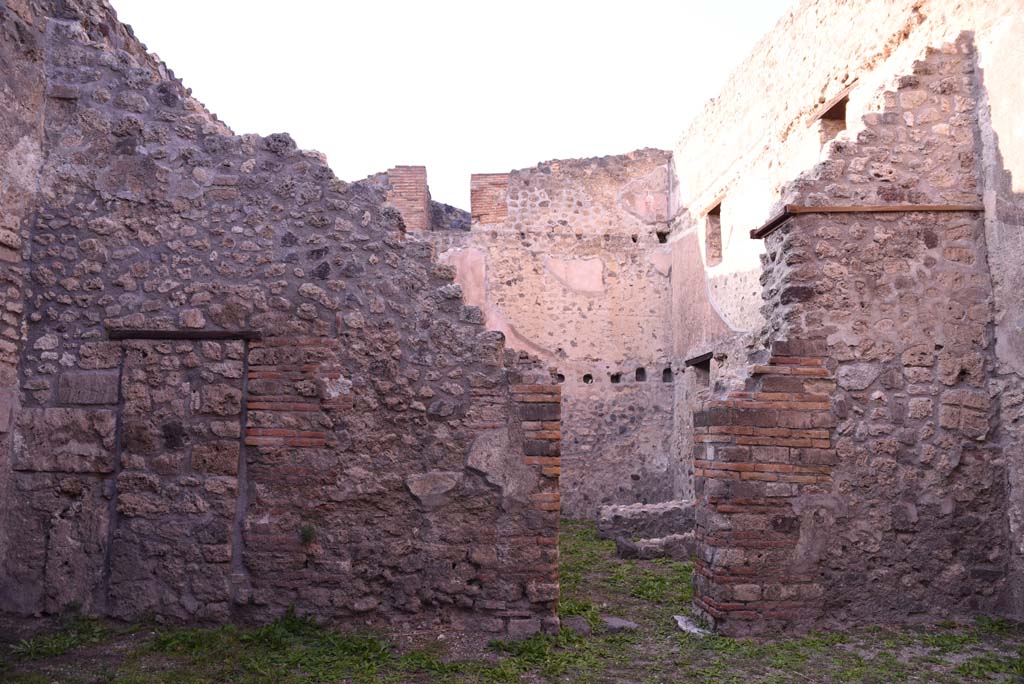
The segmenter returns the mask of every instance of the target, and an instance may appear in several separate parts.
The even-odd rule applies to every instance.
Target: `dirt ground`
[[[691,565],[674,561],[623,561],[614,556],[614,544],[598,539],[592,524],[565,520],[562,532],[562,617],[566,623],[576,622],[580,632],[566,629],[558,637],[538,636],[519,644],[479,644],[427,635],[410,635],[390,641],[373,634],[342,633],[293,615],[258,630],[227,626],[205,629],[141,624],[127,625],[86,618],[70,618],[30,637],[0,626],[9,643],[0,644],[0,681],[9,684],[221,684],[309,684],[346,682],[485,683],[600,682],[630,684],[694,682],[710,684],[857,683],[895,683],[1024,682],[1024,625],[982,618],[968,624],[942,623],[925,627],[878,627],[846,632],[817,633],[798,638],[744,640],[685,634],[676,627],[674,616],[689,613]],[[618,630],[608,628],[605,618],[622,618],[634,624]]]

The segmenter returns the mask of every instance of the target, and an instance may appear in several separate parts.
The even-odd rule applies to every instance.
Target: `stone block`
[[[628,559],[640,559],[644,560],[660,558],[669,558],[686,561],[692,559],[696,553],[696,537],[693,531],[681,534],[670,534],[663,537],[634,541],[621,537],[615,540],[617,557]]]
[[[115,371],[84,372],[76,371],[68,371],[61,375],[58,384],[57,401],[62,404],[85,405],[109,405],[118,403],[119,385],[119,373]]]
[[[592,633],[592,629],[588,621],[583,616],[567,616],[560,621],[563,628],[585,637],[589,637]]]
[[[521,403],[517,408],[520,419],[524,421],[558,421],[561,417],[561,408],[559,404],[529,404]]]
[[[420,504],[429,509],[437,508],[448,501],[449,494],[458,484],[462,473],[441,471],[432,471],[425,473],[408,476],[405,481],[407,488],[412,495]]]
[[[79,366],[84,369],[106,369],[115,368],[119,365],[121,356],[121,345],[117,342],[84,342],[80,348],[80,355]]]
[[[8,544],[5,562],[0,563],[0,604],[6,614],[58,613],[76,607],[84,613],[92,613],[102,579],[109,525],[109,506],[104,494],[104,483],[97,477],[42,473],[16,473],[10,479],[12,499],[19,503],[4,519],[4,533]]]
[[[621,537],[629,539],[645,539],[660,538],[675,534],[683,534],[692,531],[695,523],[694,504],[692,500],[677,500],[653,504],[614,505],[601,507],[598,519],[598,531],[602,537],[613,539]]]
[[[239,443],[235,441],[216,441],[195,445],[192,450],[192,466],[195,471],[212,474],[229,475],[236,475],[238,471],[239,453]]]
[[[527,586],[527,594],[528,598],[531,603],[540,603],[558,600],[559,596],[560,588],[558,583],[529,582]]]
[[[599,618],[604,625],[608,632],[614,633],[629,632],[637,630],[639,626],[638,624],[629,620],[612,616],[605,616],[603,615]]]
[[[541,620],[534,618],[526,619],[513,619],[509,621],[507,634],[509,639],[515,641],[528,639],[541,631]]]
[[[0,391],[0,433],[7,433],[10,429],[14,410],[18,403],[17,394],[12,390]]]
[[[744,602],[757,601],[761,599],[762,591],[760,585],[754,584],[737,584],[733,586],[733,596],[734,600]]]
[[[14,454],[14,469],[25,471],[111,473],[114,468],[116,419],[114,411],[94,409],[56,408],[26,408],[21,410],[15,435]]]
[[[560,452],[560,447],[559,442],[555,441],[525,439],[523,443],[524,453],[528,456],[557,456]]]
[[[474,440],[467,458],[467,467],[483,475],[487,482],[501,488],[504,497],[519,500],[525,500],[536,490],[538,478],[535,468],[525,465],[522,458],[513,453],[507,429],[502,428],[483,432]]]
[[[241,405],[242,393],[240,389],[226,384],[204,386],[202,393],[201,413],[209,415],[226,416],[240,415]]]
[[[840,387],[845,389],[857,391],[865,389],[871,385],[878,376],[880,372],[880,368],[876,365],[864,363],[853,364],[845,365],[840,368],[837,375],[837,381]]]

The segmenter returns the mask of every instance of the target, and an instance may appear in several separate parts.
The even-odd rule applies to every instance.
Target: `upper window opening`
[[[619,384],[621,381],[621,373],[614,373],[610,375],[610,382],[613,384]]]
[[[671,368],[665,368],[662,373],[662,383],[673,383],[673,373]]]
[[[646,372],[645,368],[641,367],[636,369],[635,374],[635,380],[638,382],[643,382],[647,380]]]
[[[707,266],[715,266],[721,263],[722,259],[721,201],[707,212],[706,217],[706,260]]]
[[[819,130],[821,143],[824,144],[833,139],[842,131],[846,129],[846,110],[849,98],[845,96],[822,114],[819,121]]]
[[[826,120],[842,121],[845,127],[846,115],[846,110],[849,99],[848,95],[842,98],[823,113],[820,118]]]
[[[585,374],[582,379],[582,381],[586,384],[593,384],[594,380],[593,376],[590,374]]]
[[[849,100],[849,95],[857,83],[855,79],[837,92],[828,100],[817,106],[807,121],[808,126],[817,126],[821,144],[825,144],[836,137],[840,132],[846,129],[847,111]]]

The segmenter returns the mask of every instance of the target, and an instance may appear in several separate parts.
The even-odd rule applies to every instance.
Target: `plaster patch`
[[[600,258],[596,257],[581,259],[567,259],[552,257],[548,257],[544,263],[546,269],[560,282],[566,287],[575,291],[597,293],[604,292],[604,263]]]

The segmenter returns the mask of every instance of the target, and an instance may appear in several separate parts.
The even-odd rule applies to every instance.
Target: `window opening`
[[[706,262],[709,267],[719,265],[722,259],[721,201],[707,212],[706,217]]]

